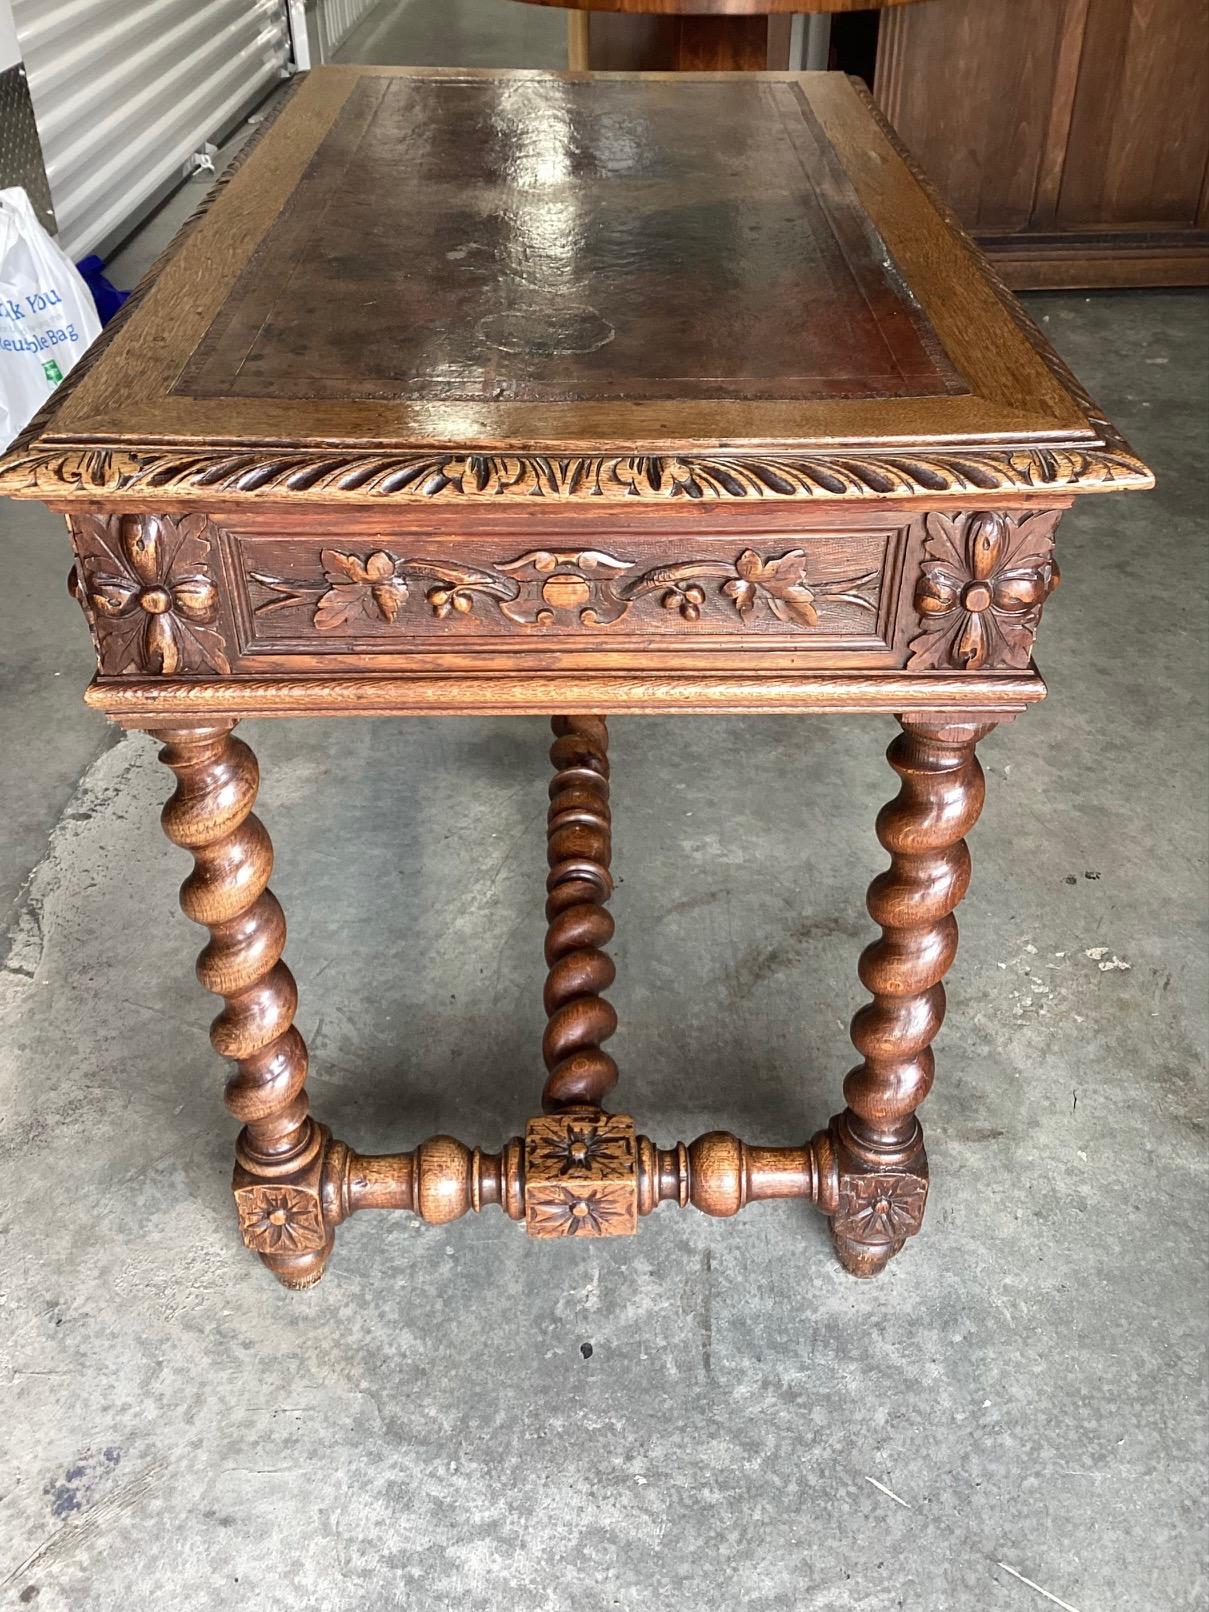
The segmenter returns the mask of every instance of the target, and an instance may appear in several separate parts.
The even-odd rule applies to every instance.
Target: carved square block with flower
[[[77,559],[68,586],[87,616],[96,644],[99,670],[105,675],[227,675],[230,669],[219,623],[219,594],[211,552],[212,536],[209,518],[197,512],[175,517],[146,515],[95,515],[87,512],[71,517]]]
[[[637,1231],[638,1213],[637,1147],[634,1121],[631,1117],[586,1109],[532,1119],[526,1127],[524,1196],[526,1229],[531,1237],[602,1236],[632,1235]]]
[[[1060,574],[1053,557],[1054,531],[1061,512],[1043,510],[1023,513],[985,511],[952,518],[937,511],[927,513],[924,561],[915,592],[915,605],[923,630],[911,641],[909,668],[973,671],[985,668],[1027,668],[1044,602],[1059,584]]]
[[[840,1176],[837,1209],[832,1220],[833,1231],[853,1243],[872,1250],[901,1248],[907,1237],[916,1234],[922,1225],[928,1190],[928,1175],[925,1166],[915,1170],[901,1168],[880,1173],[845,1173]]]
[[[259,1254],[287,1256],[323,1250],[329,1239],[322,1204],[323,1146],[316,1144],[303,1165],[279,1177],[253,1173],[237,1160],[232,1183],[241,1235],[246,1246]],[[330,1137],[325,1127],[316,1128],[323,1139]]]

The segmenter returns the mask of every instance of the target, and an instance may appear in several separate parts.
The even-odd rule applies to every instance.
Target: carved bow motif
[[[101,671],[106,673],[147,672],[171,676],[179,672],[228,674],[229,665],[217,630],[218,593],[208,565],[210,546],[206,516],[194,513],[183,517],[76,515],[72,521],[78,559],[69,583],[93,628]]]
[[[973,670],[985,667],[1026,668],[1044,603],[1061,578],[1053,556],[1053,534],[1059,512],[1043,511],[1016,517],[1000,512],[973,513],[960,522],[933,511],[927,515],[924,561],[914,598],[924,630],[911,642],[910,667]]]
[[[620,618],[629,605],[614,586],[617,577],[633,569],[631,564],[602,551],[589,549],[572,551],[537,550],[500,564],[499,570],[518,579],[518,602],[501,602],[500,609],[508,618],[521,624],[551,625],[562,613],[569,612],[585,626],[605,625]]]

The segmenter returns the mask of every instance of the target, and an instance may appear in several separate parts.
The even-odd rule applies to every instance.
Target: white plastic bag
[[[0,449],[8,446],[99,334],[100,324],[90,292],[76,268],[41,225],[23,188],[0,189]]]

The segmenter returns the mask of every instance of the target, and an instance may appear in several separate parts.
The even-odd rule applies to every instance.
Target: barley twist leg
[[[985,786],[974,745],[994,726],[903,720],[903,732],[890,745],[887,758],[902,780],[899,795],[878,814],[877,836],[891,857],[890,867],[871,882],[867,908],[883,932],[861,955],[859,973],[873,997],[852,1019],[851,1038],[864,1059],[845,1079],[846,1110],[832,1124],[840,1160],[839,1205],[830,1222],[841,1263],[855,1275],[877,1275],[921,1224],[928,1185],[926,1157],[916,1110],[930,1091],[935,1070],[931,1044],[945,1016],[944,977],[956,953],[958,934],[954,910],[967,890],[971,861],[964,837],[980,816]]]
[[[544,997],[548,1021],[543,1040],[543,1055],[549,1073],[542,1098],[546,1113],[579,1106],[599,1107],[618,1077],[615,1061],[600,1045],[616,1030],[616,1012],[601,994],[615,979],[614,965],[604,950],[615,928],[605,905],[613,892],[609,866],[611,852],[606,721],[598,716],[553,718],[554,741],[549,755],[555,768],[548,823],[548,879],[546,960],[549,968]]]
[[[306,1085],[307,1046],[293,1023],[297,1002],[296,982],[281,956],[287,931],[281,907],[267,886],[274,858],[269,835],[252,811],[258,790],[259,768],[250,747],[232,736],[233,723],[154,732],[163,745],[159,758],[176,774],[177,787],[163,809],[162,823],[169,840],[193,853],[195,867],[180,889],[184,914],[209,929],[211,939],[198,957],[197,972],[202,985],[225,1001],[210,1030],[213,1047],[237,1065],[227,1081],[224,1101],[243,1127],[237,1142],[234,1188],[244,1240],[287,1287],[304,1288],[319,1280],[332,1249],[333,1232],[324,1217],[319,1188],[327,1133],[309,1117]]]

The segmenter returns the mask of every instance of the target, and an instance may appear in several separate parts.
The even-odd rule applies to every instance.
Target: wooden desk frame
[[[965,840],[984,799],[976,743],[1045,695],[1030,654],[1044,604],[1058,582],[1053,539],[1060,514],[1080,492],[1148,487],[1151,478],[942,212],[863,97],[835,75],[761,75],[771,82],[807,83],[812,110],[967,387],[960,395],[798,404],[764,402],[558,406],[379,403],[258,403],[180,396],[173,383],[357,82],[375,69],[323,69],[293,103],[291,137],[266,135],[135,295],[130,308],[0,465],[0,491],[43,500],[67,515],[75,550],[71,585],[92,630],[99,668],[86,700],[115,721],[153,733],[177,782],[162,825],[196,863],[181,889],[183,911],[211,932],[197,975],[224,1002],[210,1039],[235,1065],[225,1097],[240,1126],[234,1187],[243,1239],[287,1287],[308,1287],[324,1273],[338,1225],[360,1208],[401,1208],[437,1224],[495,1204],[535,1237],[624,1235],[663,1201],[727,1217],[760,1198],[805,1198],[827,1214],[839,1259],[855,1275],[877,1275],[922,1223],[929,1179],[917,1109],[927,1095],[970,862]],[[496,1153],[441,1135],[397,1156],[358,1155],[309,1115],[295,981],[282,958],[286,921],[268,886],[273,847],[255,814],[258,764],[233,730],[243,716],[535,714],[552,712],[544,1110]],[[721,1131],[663,1149],[602,1106],[618,1075],[604,1044],[612,1032],[608,715],[699,712],[892,713],[902,726],[888,753],[901,787],[876,822],[891,864],[869,887],[868,909],[881,934],[861,954],[860,977],[872,996],[851,1025],[860,1060],[844,1081],[845,1108],[812,1139],[760,1147]]]

